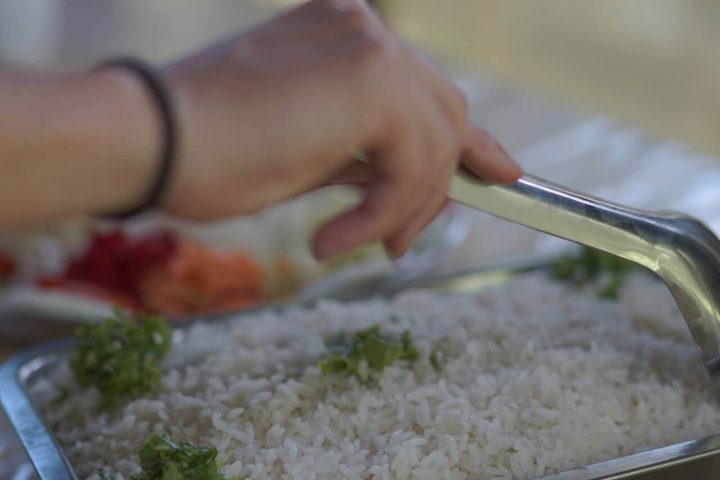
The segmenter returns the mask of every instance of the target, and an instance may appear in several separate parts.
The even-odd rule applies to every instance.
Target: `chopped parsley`
[[[134,397],[153,391],[159,384],[161,372],[158,364],[171,347],[172,332],[162,318],[148,315],[136,320],[117,310],[113,316],[97,323],[89,323],[81,326],[77,333],[78,339],[70,360],[70,365],[79,384],[84,387],[94,386],[99,390],[106,404],[123,397]]]
[[[437,372],[441,372],[443,368],[438,356],[437,351],[436,353],[435,351],[430,354],[429,359],[430,364],[435,371]]]
[[[176,442],[166,435],[152,434],[145,443],[139,452],[140,465],[142,470],[132,476],[130,480],[183,480],[187,479],[200,480],[226,480],[220,471],[220,466],[217,461],[217,449],[198,446],[191,442]]]
[[[555,279],[580,287],[592,283],[599,284],[596,291],[598,297],[604,299],[617,300],[625,278],[630,272],[640,269],[641,267],[630,261],[585,246],[578,256],[565,255],[554,262],[551,266],[551,273]]]
[[[418,350],[413,346],[409,330],[399,334],[385,334],[381,332],[380,326],[376,325],[367,329],[357,332],[351,336],[343,332],[326,344],[331,353],[330,357],[320,362],[319,367],[323,374],[345,373],[360,376],[360,365],[365,361],[371,372],[378,373],[399,360],[416,361],[419,355]]]
[[[129,480],[226,480],[220,471],[221,467],[217,460],[217,449],[198,446],[191,442],[176,442],[166,435],[153,433],[147,440],[138,453],[141,470],[131,476]],[[97,473],[101,480],[115,480],[119,478],[115,473],[105,470]]]

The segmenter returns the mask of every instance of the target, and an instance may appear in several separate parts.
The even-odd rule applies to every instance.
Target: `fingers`
[[[363,79],[357,93],[363,92],[362,111],[373,112],[367,137],[359,141],[366,144],[351,147],[376,152],[368,166],[354,162],[331,180],[330,184],[366,185],[365,196],[359,205],[333,219],[318,231],[313,242],[313,252],[319,260],[345,253],[367,242],[383,242],[389,255],[398,257],[406,253],[415,239],[447,204],[447,193],[451,179],[461,161],[475,174],[488,181],[506,183],[515,181],[523,172],[488,133],[468,123],[467,102],[461,91],[431,63],[390,35],[355,35],[355,30],[349,29],[347,44],[369,47],[365,55],[344,55],[347,60],[357,59],[360,67],[355,77]],[[316,9],[332,4],[342,12],[361,16],[367,12],[357,9],[356,0],[317,0],[308,6]]]
[[[513,161],[499,144],[486,132],[472,125],[468,128],[468,137],[462,153],[463,163],[476,175],[488,181],[498,183],[510,183],[516,181],[522,174],[521,168]],[[435,181],[435,188],[425,195],[425,198],[407,222],[400,224],[396,231],[384,240],[385,248],[389,255],[395,258],[400,257],[406,253],[420,234],[442,211],[448,203],[447,193],[454,169],[446,169],[438,173],[445,176]],[[372,183],[377,176],[369,165],[358,162],[354,162],[332,180],[331,184],[365,186]],[[455,162],[449,157],[444,164],[451,165]]]
[[[385,249],[390,257],[397,258],[407,253],[416,237],[429,225],[448,203],[447,194],[452,172],[442,173],[446,176],[445,180],[439,181],[434,189],[424,192],[418,192],[420,195],[424,193],[424,197],[408,219],[397,227],[394,233],[384,240]],[[373,183],[377,176],[370,165],[354,161],[325,185],[333,185],[356,186],[365,188]]]
[[[486,132],[470,124],[468,130],[468,137],[462,153],[462,163],[469,168],[474,174],[487,181],[495,183],[513,183],[522,175],[522,170],[496,141]],[[431,222],[441,213],[448,203],[447,193],[455,168],[445,170],[445,177],[438,177],[436,188],[433,193],[429,195],[421,207],[407,223],[403,224],[394,234],[385,241],[386,251],[394,258],[400,257],[408,251],[416,239]],[[454,165],[457,161],[447,160],[446,165]]]
[[[489,182],[502,183],[513,183],[523,174],[522,169],[507,153],[497,141],[485,131],[473,125],[469,125],[465,139],[465,146],[462,157],[462,164],[479,177]]]
[[[400,143],[392,143],[387,152],[373,156],[373,165],[378,179],[366,189],[365,197],[359,205],[331,220],[316,233],[313,243],[313,254],[317,259],[322,260],[345,253],[364,244],[382,241],[387,238],[401,225],[408,221],[423,199],[418,193],[426,190],[429,180],[422,174],[423,170],[419,164],[423,157],[416,140],[406,136]]]
[[[403,256],[422,232],[442,211],[448,203],[447,192],[460,156],[449,143],[445,150],[444,158],[439,154],[434,154],[424,166],[425,180],[419,180],[417,185],[425,185],[411,193],[392,195],[392,189],[397,188],[394,181],[404,181],[404,176],[414,164],[410,163],[395,179],[385,179],[381,187],[376,184],[381,175],[372,165],[354,160],[328,183],[334,185],[371,186],[366,199],[359,207],[338,217],[321,229],[314,242],[314,254],[321,260],[347,251],[369,241],[382,241],[389,256],[396,258]],[[487,132],[474,126],[469,125],[461,152],[463,164],[479,177],[491,182],[508,183],[516,181],[522,175],[522,170]],[[391,155],[383,161],[390,163],[401,162],[407,158],[396,158],[412,155],[412,147],[397,150],[394,159]],[[445,132],[444,137],[451,137],[451,132]]]
[[[427,199],[415,216],[398,231],[384,242],[384,246],[386,251],[391,258],[400,258],[408,252],[417,238],[425,229],[445,208],[448,204],[449,200],[445,194],[440,197],[436,196]]]
[[[444,139],[445,143],[444,148],[439,148],[431,159],[434,163],[433,167],[426,172],[429,178],[430,187],[426,190],[424,198],[407,221],[398,224],[395,230],[384,242],[385,249],[389,256],[396,258],[403,256],[409,250],[416,238],[435,218],[442,210],[448,201],[447,194],[452,177],[455,172],[461,149],[459,141],[452,131],[446,131],[442,138],[438,138],[433,141],[437,147]]]
[[[522,174],[522,170],[495,139],[486,131],[474,125],[468,121],[468,106],[464,94],[453,84],[431,63],[417,53],[417,61],[428,67],[422,70],[428,84],[433,90],[439,106],[453,125],[459,130],[464,130],[462,163],[470,169],[473,173],[490,182],[505,183],[511,183],[517,180]]]
[[[333,184],[369,186],[364,202],[354,209],[341,215],[322,228],[315,238],[313,251],[318,259],[325,259],[348,251],[364,243],[382,241],[389,256],[397,258],[407,253],[415,240],[422,232],[441,212],[448,202],[447,193],[451,179],[455,172],[460,156],[464,165],[481,178],[491,182],[508,183],[516,181],[522,175],[522,170],[487,132],[469,124],[461,145],[457,148],[452,140],[454,133],[446,128],[436,128],[435,136],[430,135],[421,149],[413,146],[413,141],[407,141],[405,148],[399,148],[385,158],[374,158],[373,163],[388,165],[388,171],[395,173],[390,176],[372,164],[353,161],[328,183]],[[423,178],[416,180],[416,187],[411,189],[407,186],[413,169],[421,168]],[[409,160],[422,158],[420,150],[425,152],[425,162],[413,162]],[[445,141],[445,147],[432,149],[427,143],[437,145]]]
[[[376,173],[370,165],[351,159],[350,164],[328,181],[326,186],[335,185],[354,185],[359,186],[371,184],[376,179],[377,175]]]
[[[434,93],[436,100],[450,122],[459,130],[464,130],[463,136],[464,140],[462,162],[474,173],[487,181],[501,183],[511,183],[517,180],[522,174],[522,170],[507,153],[501,145],[486,131],[477,127],[468,121],[468,105],[465,96],[460,89],[451,82],[445,74],[418,52],[415,52],[415,61],[424,67],[421,71],[423,78]]]

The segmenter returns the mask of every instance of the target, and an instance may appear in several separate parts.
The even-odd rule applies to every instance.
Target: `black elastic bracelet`
[[[162,127],[163,144],[158,166],[150,189],[143,200],[132,208],[123,211],[111,213],[103,216],[113,219],[125,219],[139,214],[156,206],[161,199],[169,183],[175,161],[178,141],[178,132],[175,114],[170,93],[164,82],[152,67],[142,61],[132,58],[119,58],[102,63],[97,69],[121,68],[131,71],[142,80],[155,103]]]

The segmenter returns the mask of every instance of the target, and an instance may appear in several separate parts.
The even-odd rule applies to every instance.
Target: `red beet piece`
[[[0,251],[0,282],[11,279],[17,271],[17,266],[14,260],[10,254]]]
[[[64,278],[81,281],[97,285],[123,293],[135,299],[138,298],[138,284],[141,277],[147,270],[167,260],[174,253],[176,246],[176,242],[172,234],[167,231],[154,232],[135,238],[128,237],[120,228],[106,233],[95,232],[88,250],[81,256],[72,260],[67,267]]]

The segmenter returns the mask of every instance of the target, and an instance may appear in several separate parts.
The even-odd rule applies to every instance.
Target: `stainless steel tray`
[[[34,465],[41,480],[78,480],[70,464],[34,407],[28,393],[28,387],[66,354],[73,340],[64,340],[39,346],[16,356],[0,367],[0,402]],[[601,479],[666,480],[711,479],[720,478],[720,431],[718,435],[664,447],[544,477],[542,480],[597,480]],[[474,291],[489,285],[503,282],[518,272],[539,269],[547,266],[549,259],[530,258],[520,259],[505,265],[417,281],[401,282],[383,287],[381,294],[388,296],[409,288],[434,288],[439,290]]]

